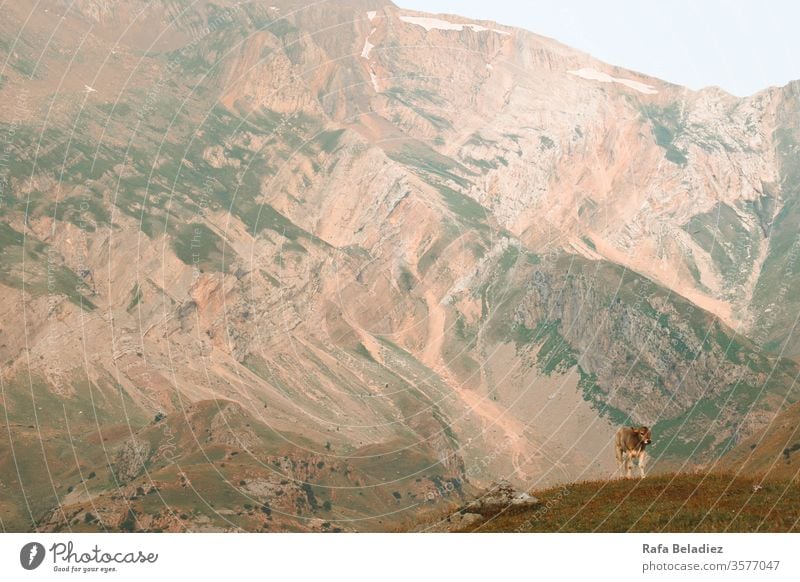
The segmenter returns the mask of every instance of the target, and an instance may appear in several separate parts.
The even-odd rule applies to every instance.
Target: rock
[[[516,490],[508,481],[504,480],[492,484],[485,494],[466,505],[465,509],[482,511],[491,510],[497,510],[512,506],[525,507],[537,505],[539,502],[538,498],[534,497],[523,491]]]
[[[473,513],[465,513],[463,514],[459,514],[461,518],[459,524],[459,529],[465,528],[478,523],[482,521],[483,517],[479,514]]]
[[[134,437],[126,441],[116,454],[114,466],[117,477],[123,481],[130,481],[139,475],[150,455],[150,445],[147,441]]]

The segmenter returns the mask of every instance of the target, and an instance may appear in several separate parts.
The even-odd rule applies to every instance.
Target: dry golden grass
[[[668,474],[642,479],[584,482],[544,490],[535,493],[541,502],[539,506],[527,509],[513,509],[485,514],[483,522],[465,530],[480,532],[770,532],[800,531],[800,486],[796,481],[737,477],[725,474],[699,474]]]

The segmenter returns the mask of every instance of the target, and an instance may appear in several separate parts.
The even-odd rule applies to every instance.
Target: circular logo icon
[[[27,570],[33,570],[40,566],[45,557],[45,549],[43,545],[37,542],[30,542],[23,546],[20,552],[20,562],[23,568]]]

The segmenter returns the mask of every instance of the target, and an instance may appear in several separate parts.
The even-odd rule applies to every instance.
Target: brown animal
[[[621,427],[616,434],[615,441],[615,451],[620,473],[625,465],[626,473],[626,477],[631,478],[632,462],[634,458],[638,460],[638,465],[642,479],[645,475],[645,470],[647,459],[646,446],[651,444],[651,432],[649,428],[645,426],[639,427]]]

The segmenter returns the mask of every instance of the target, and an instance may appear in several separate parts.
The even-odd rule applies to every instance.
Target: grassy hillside
[[[536,264],[518,260],[507,288],[511,290],[498,297],[489,292],[486,299],[493,309],[486,323],[488,341],[515,341],[519,353],[527,355],[546,376],[573,368],[580,374],[582,395],[599,413],[617,425],[640,423],[652,426],[657,437],[659,462],[710,463],[732,448],[743,435],[743,420],[766,418],[798,398],[798,390],[793,381],[798,372],[797,363],[764,350],[758,351],[753,341],[720,323],[718,319],[653,281],[606,261],[591,261],[572,255],[563,255],[548,263]],[[500,281],[502,274],[493,274],[492,281]]]
[[[800,532],[800,484],[787,480],[734,477],[728,474],[668,474],[643,479],[583,482],[535,492],[541,504],[528,509],[483,514],[483,520],[462,530],[478,532],[780,532]]]

